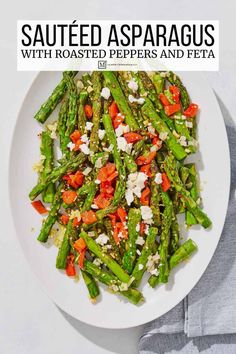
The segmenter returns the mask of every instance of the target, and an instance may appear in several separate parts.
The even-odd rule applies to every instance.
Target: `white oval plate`
[[[201,193],[205,210],[213,221],[213,226],[209,231],[199,227],[191,229],[187,236],[195,240],[199,248],[198,252],[185,264],[180,266],[172,272],[168,285],[163,285],[153,289],[143,283],[143,293],[146,301],[140,306],[135,306],[117,296],[113,295],[102,289],[100,299],[96,305],[92,304],[88,298],[88,293],[82,280],[77,283],[56,269],[55,262],[57,251],[56,246],[48,247],[39,243],[36,239],[41,223],[41,218],[32,207],[28,198],[28,193],[35,184],[37,179],[36,175],[32,170],[33,163],[39,160],[39,140],[36,134],[40,132],[41,127],[33,118],[34,114],[59,80],[61,74],[54,72],[44,72],[39,74],[33,83],[22,105],[16,125],[13,139],[10,159],[9,180],[10,197],[13,217],[17,234],[24,253],[31,267],[41,282],[46,292],[57,305],[72,316],[88,324],[106,328],[125,328],[139,325],[157,318],[170,310],[186,296],[199,280],[213,256],[223,228],[227,207],[230,182],[230,163],[227,137],[223,118],[217,102],[212,90],[202,75],[198,73],[181,73],[181,77],[188,90],[193,101],[199,104],[201,111],[199,117],[199,126],[198,130],[200,147],[200,151],[193,159],[197,164],[203,189]],[[182,222],[181,230],[186,233]],[[54,118],[58,115],[54,113]]]

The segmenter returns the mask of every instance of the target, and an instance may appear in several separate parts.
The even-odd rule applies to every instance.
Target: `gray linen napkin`
[[[231,184],[229,204],[225,223],[222,235],[216,251],[206,271],[198,283],[186,298],[172,310],[158,319],[151,322],[144,326],[144,329],[139,341],[139,348],[140,354],[166,353],[180,353],[184,354],[197,353],[236,353],[236,192],[236,130],[235,126],[221,102],[220,101],[221,108],[225,119],[230,148],[231,160]],[[220,161],[223,156],[217,156],[220,169]]]

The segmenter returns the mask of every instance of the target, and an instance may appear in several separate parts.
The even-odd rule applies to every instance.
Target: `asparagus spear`
[[[127,283],[131,280],[130,279],[129,275],[123,270],[117,262],[108,255],[104,253],[101,247],[91,238],[88,235],[85,231],[80,232],[80,237],[83,238],[89,250],[93,253],[99,258],[100,258],[102,262],[106,264],[109,269],[114,273],[121,282]]]
[[[160,257],[159,276],[159,282],[165,283],[168,281],[169,271],[168,259],[169,255],[168,253],[169,249],[170,235],[170,229],[172,221],[173,209],[173,205],[169,196],[167,192],[162,192],[162,199],[164,207],[163,215],[162,218],[161,231],[160,242],[159,253]]]
[[[61,101],[66,90],[66,82],[64,77],[56,87],[48,99],[42,105],[39,110],[35,115],[34,118],[38,120],[40,123],[44,123],[60,101]],[[69,75],[73,78],[78,73],[75,71],[73,72],[68,72]]]
[[[125,245],[126,250],[123,257],[123,261],[122,259],[124,269],[130,274],[132,272],[134,264],[136,257],[136,241],[139,235],[139,231],[137,231],[137,224],[138,226],[141,220],[141,213],[139,209],[130,208],[128,215],[128,231],[129,237]]]
[[[176,159],[181,160],[185,158],[187,154],[183,148],[177,141],[168,127],[155,110],[151,103],[151,102],[146,99],[146,102],[142,107],[143,114],[149,118],[153,126],[159,134],[162,133],[168,133],[167,139],[165,141],[166,146],[171,150],[176,158]]]
[[[134,144],[132,152],[132,156],[134,157],[135,160],[139,155],[141,155],[145,147],[145,142],[144,140],[140,140]]]
[[[149,232],[142,250],[133,270],[132,275],[135,279],[133,283],[131,284],[135,287],[139,286],[144,273],[146,270],[146,265],[148,258],[152,253],[152,249],[158,232],[158,229],[154,227],[150,227]]]
[[[185,202],[188,210],[193,214],[196,219],[204,228],[208,228],[211,224],[211,222],[207,215],[199,208],[197,204],[192,197],[191,198],[190,192],[185,189],[183,184],[178,175],[178,173],[176,167],[175,159],[174,159],[173,155],[169,154],[166,158],[164,163],[164,167],[169,178],[177,192],[181,193],[181,197]]]
[[[99,145],[99,140],[98,133],[101,115],[102,110],[101,93],[102,86],[101,83],[101,73],[96,71],[92,73],[92,80],[94,92],[93,93],[93,116],[92,121],[93,125],[90,137],[90,150],[95,153],[98,149]]]
[[[33,200],[51,183],[54,183],[58,181],[66,172],[70,171],[72,172],[78,168],[86,159],[86,155],[82,154],[84,153],[79,153],[79,154],[72,158],[72,159],[65,162],[61,166],[55,167],[51,173],[46,179],[43,183],[39,183],[33,188],[29,194],[30,199]]]
[[[197,250],[197,246],[193,240],[191,239],[189,239],[180,246],[175,252],[170,259],[169,266],[170,264],[170,270],[177,266],[179,263],[187,259],[191,254]]]
[[[106,86],[108,86],[112,94],[112,95],[118,106],[120,111],[125,115],[125,120],[126,124],[128,124],[131,130],[135,130],[139,129],[139,127],[135,119],[127,102],[121,88],[117,79],[114,73],[110,71],[104,71],[103,74],[105,81]]]
[[[61,183],[58,187],[56,192],[52,203],[51,208],[47,217],[45,221],[43,222],[42,227],[40,233],[38,237],[38,240],[45,243],[48,239],[52,226],[53,226],[57,219],[58,212],[61,206],[61,191],[63,184]]]
[[[67,153],[67,147],[65,141],[66,126],[67,122],[68,103],[68,98],[67,96],[63,102],[62,100],[62,102],[59,113],[58,118],[57,130],[58,130],[60,142],[60,148],[63,156],[64,155]]]
[[[86,73],[82,75],[82,81],[84,85],[85,88],[88,88],[88,86],[92,85],[91,78],[90,74]]]
[[[160,110],[162,109],[162,105],[158,97],[156,92],[155,87],[152,82],[148,75],[145,71],[139,71],[138,74],[141,80],[139,82],[141,81],[144,89],[143,92],[147,92],[149,98],[157,109]]]
[[[50,136],[50,132],[48,131],[43,131],[41,135],[41,148],[40,146],[41,155],[45,156],[44,163],[44,168],[40,175],[40,182],[44,182],[47,177],[51,172],[53,168],[53,163],[54,159],[53,152],[53,140]],[[44,202],[48,203],[52,203],[54,197],[55,191],[55,189],[53,183],[50,183],[47,187],[43,192],[42,197]]]
[[[87,91],[83,90],[82,90],[79,95],[79,100],[78,117],[78,130],[83,134],[85,133],[86,117],[84,109],[85,104],[88,98],[88,94]]]
[[[143,128],[143,118],[137,106],[138,105],[133,102],[130,102],[129,99],[129,95],[134,95],[137,99],[137,94],[136,94],[131,90],[129,88],[127,84],[127,76],[130,76],[131,79],[131,76],[126,74],[128,73],[126,72],[118,72],[118,81],[124,94],[130,108],[134,117],[138,124],[140,128]]]
[[[189,179],[192,184],[192,186],[190,190],[190,194],[192,198],[193,198],[196,202],[199,196],[199,192],[197,180],[197,172],[195,164],[188,164],[187,166],[189,173]],[[189,226],[197,224],[197,221],[193,214],[188,210],[187,210],[185,214],[185,217],[186,225]]]
[[[155,182],[155,178],[156,174],[158,171],[157,165],[155,161],[152,161],[151,166],[151,173],[152,173],[150,185],[151,187],[151,191],[150,206],[152,210],[153,214],[153,218],[155,223],[155,226],[159,226],[160,224],[161,217],[160,212],[160,186]]]
[[[109,153],[107,152],[97,152],[99,153],[95,153],[95,154],[90,156],[90,160],[93,165],[95,165],[98,159],[100,159],[102,167],[103,166],[104,166],[108,160],[109,158]]]
[[[69,150],[68,149],[66,150],[68,143],[70,143],[70,136],[74,131],[76,129],[77,121],[77,109],[78,99],[77,88],[73,78],[67,73],[69,72],[65,72],[64,75],[68,91],[68,102],[67,123],[67,127],[63,141],[63,150],[68,154],[69,154]]]
[[[189,96],[187,91],[179,77],[171,71],[167,73],[167,78],[170,83],[177,86],[179,88],[181,95],[180,97],[182,105],[184,110],[189,106]]]
[[[145,95],[147,95],[146,103],[147,101],[152,107],[153,103],[155,107],[158,111],[161,118],[167,126],[168,127],[172,130],[173,130],[174,126],[172,119],[167,116],[166,115],[163,108],[161,103],[155,90],[155,87],[152,82],[148,75],[143,72],[139,72],[141,73],[137,73],[133,74],[136,78],[138,81],[140,89],[140,93],[144,96]],[[149,88],[151,88],[151,91],[149,91]]]
[[[67,256],[69,255],[70,249],[71,248],[70,243],[69,236],[73,229],[73,221],[71,220],[70,219],[67,225],[63,240],[60,248],[59,249],[56,261],[56,268],[61,269],[66,269],[67,261]]]
[[[95,299],[100,293],[98,286],[92,275],[83,270],[81,270],[82,275],[86,286],[88,290],[89,294],[91,298],[91,299]]]
[[[119,248],[115,242],[113,235],[113,232],[111,223],[109,219],[107,218],[104,219],[104,223],[106,230],[106,234],[108,235],[110,243],[112,247],[112,252],[114,255],[113,259],[114,257],[121,266],[122,262],[121,255],[120,256]]]
[[[184,261],[190,257],[192,253],[196,251],[197,250],[197,246],[193,240],[189,239],[180,246],[171,257],[170,259],[169,266],[170,270],[171,270],[180,263]],[[156,287],[160,282],[159,276],[156,276],[152,275],[149,279],[148,281],[151,287]]]
[[[172,221],[171,226],[171,235],[170,242],[171,254],[172,254],[177,250],[179,243],[179,226],[176,215],[175,214],[173,209]]]
[[[163,92],[164,88],[164,85],[165,81],[163,75],[162,77],[160,73],[155,73],[152,78],[153,83],[155,87],[156,91],[158,95]]]
[[[84,269],[95,278],[99,280],[101,282],[109,286],[113,286],[115,285],[119,288],[121,284],[118,278],[113,275],[113,274],[101,269],[91,262],[86,259],[84,262]],[[121,291],[117,291],[119,294],[125,297],[131,302],[134,304],[138,304],[143,298],[142,293],[137,290],[138,289],[132,288],[127,289],[129,290]]]
[[[91,181],[88,186],[88,191],[87,196],[85,200],[82,208],[82,212],[86,211],[91,209],[91,205],[95,196],[97,190],[97,186],[94,181]]]
[[[116,138],[112,124],[110,116],[104,113],[103,118],[103,122],[106,132],[107,138],[109,142],[113,147],[112,151],[116,168],[119,174],[119,179],[116,184],[116,189],[114,195],[113,201],[112,202],[112,206],[117,206],[124,196],[125,192],[125,183],[126,175],[125,168],[121,159],[120,154],[118,150]]]
[[[133,173],[137,171],[137,165],[132,155],[126,154],[125,152],[124,157],[124,162],[127,169],[130,173]]]

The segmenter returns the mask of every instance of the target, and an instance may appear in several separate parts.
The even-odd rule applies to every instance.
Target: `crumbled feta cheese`
[[[128,98],[130,103],[132,103],[136,102],[136,99],[133,95],[129,95]]]
[[[92,86],[88,86],[87,91],[89,93],[91,93],[93,90]]]
[[[145,173],[141,172],[133,172],[135,173],[130,173],[128,176],[127,185],[127,189],[132,190],[130,191],[136,195],[136,196],[140,198],[142,189],[145,187],[145,181],[146,181],[148,177]]]
[[[130,128],[129,125],[125,124],[122,124],[123,132],[123,133],[127,133],[130,132]]]
[[[154,127],[150,124],[148,126],[148,132],[153,135],[156,135],[156,132]]]
[[[157,173],[154,180],[157,184],[161,184],[162,182],[162,174],[161,173]]]
[[[186,123],[186,127],[191,128],[193,127],[193,123],[191,121],[187,121],[186,119],[185,125]]]
[[[95,184],[100,184],[102,182],[98,179],[96,179],[95,182]]]
[[[140,249],[139,251],[137,248],[136,253],[139,255],[141,255]]]
[[[139,104],[142,105],[145,101],[146,100],[142,97],[138,98],[136,98],[132,95],[130,95],[129,94],[128,99],[130,103],[134,103],[134,102]]]
[[[73,152],[74,147],[75,149],[75,144],[71,142],[70,141],[67,145],[67,146],[71,152],[72,150]]]
[[[141,206],[141,213],[142,219],[146,221],[147,220],[149,220],[153,218],[153,216],[152,209],[148,206]]]
[[[91,130],[93,126],[93,123],[91,122],[86,122],[86,128],[88,131],[92,131]]]
[[[139,264],[138,269],[141,270],[144,268],[143,264]]]
[[[118,150],[121,150],[125,152],[126,150],[127,142],[125,138],[123,137],[118,137],[117,140]]]
[[[83,172],[83,175],[87,176],[92,170],[92,168],[90,167],[86,167]]]
[[[93,265],[94,264],[99,267],[101,266],[102,262],[99,258],[95,258],[93,261]]]
[[[139,232],[140,230],[140,224],[139,222],[136,226],[136,232]]]
[[[121,136],[117,138],[117,144],[118,150],[124,151],[125,152],[129,154],[131,153],[132,145],[131,143],[127,143],[126,139],[123,137]]]
[[[154,145],[150,148],[150,152],[154,152],[158,150],[160,148],[156,145]]]
[[[100,140],[104,140],[103,139],[105,135],[105,130],[101,129],[99,129],[98,132],[98,136]]]
[[[165,141],[166,140],[168,136],[168,132],[162,132],[159,134],[159,138],[163,141]]]
[[[81,153],[82,151],[85,155],[89,155],[90,154],[90,150],[87,144],[81,144],[80,147]]]
[[[100,157],[96,160],[95,165],[96,168],[101,168],[103,164],[102,161],[102,157]]]
[[[152,218],[147,219],[145,220],[146,224],[151,225],[155,222],[154,221]]]
[[[128,85],[129,89],[133,91],[134,92],[136,92],[138,90],[138,86],[137,82],[133,79],[131,79],[128,83]]]
[[[86,135],[88,134],[83,134],[80,139],[81,139],[82,142],[87,143],[89,140],[88,136]]]
[[[126,201],[129,206],[130,206],[134,199],[133,193],[131,189],[126,189],[125,196]]]
[[[128,205],[130,205],[134,199],[134,194],[138,197],[140,198],[142,189],[145,187],[145,182],[147,179],[148,178],[146,174],[142,172],[136,172],[128,175],[127,184],[126,195],[125,193],[126,200]]]
[[[138,245],[141,245],[142,246],[145,242],[144,238],[140,236],[139,236],[136,241],[135,243]]]
[[[97,237],[95,241],[96,241],[96,243],[101,245],[102,246],[106,245],[109,239],[109,237],[104,233],[101,234]]]
[[[101,96],[105,99],[108,100],[110,96],[110,89],[108,87],[104,87],[101,92]]]
[[[128,284],[123,282],[122,282],[119,287],[119,290],[122,291],[127,291],[128,289]]]
[[[96,204],[92,204],[91,207],[93,209],[98,209],[98,206]]]
[[[177,141],[181,144],[179,145],[186,146],[187,146],[187,141],[185,136],[180,136],[179,140]]]
[[[145,99],[141,97],[137,99],[137,103],[141,105],[144,104],[145,100]]]
[[[123,127],[121,123],[115,130],[116,135],[117,137],[121,137],[122,136],[124,132],[123,131]]]
[[[74,219],[76,217],[78,220],[79,222],[81,219],[81,215],[79,210],[72,210],[69,217],[70,220]]]

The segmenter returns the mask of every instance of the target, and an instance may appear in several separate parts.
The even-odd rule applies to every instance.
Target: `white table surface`
[[[7,354],[60,354],[64,353],[99,354],[115,353],[124,354],[137,354],[138,337],[142,327],[124,330],[108,330],[100,329],[86,325],[72,318],[58,309],[42,290],[38,281],[32,273],[22,253],[15,234],[11,217],[7,186],[9,148],[15,122],[21,103],[35,76],[36,72],[16,72],[16,19],[140,19],[144,20],[173,19],[201,19],[220,20],[220,48],[221,52],[220,67],[220,72],[214,73],[206,73],[208,80],[223,103],[222,108],[236,121],[235,97],[236,93],[236,74],[235,17],[236,4],[234,0],[202,0],[198,1],[178,0],[160,2],[156,0],[147,1],[135,0],[126,1],[122,0],[112,1],[103,0],[83,1],[79,0],[63,1],[56,0],[50,1],[42,0],[35,2],[27,0],[15,1],[9,0],[4,2],[0,15],[0,55],[1,127],[0,142],[1,146],[0,199],[0,211],[1,227],[0,246],[1,252],[0,267],[0,353]]]

